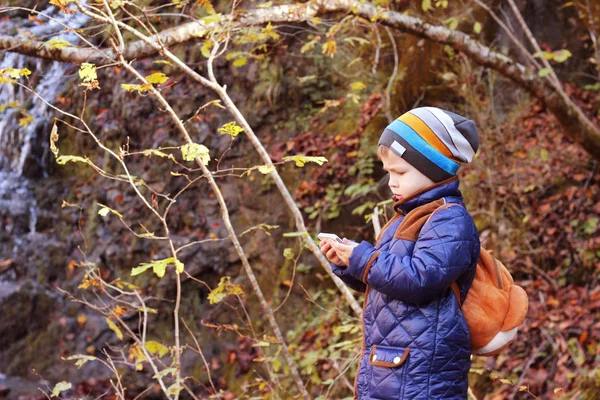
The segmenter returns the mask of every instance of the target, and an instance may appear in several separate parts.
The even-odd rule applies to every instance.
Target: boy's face
[[[385,170],[389,172],[389,180],[388,184],[394,195],[396,201],[406,198],[418,191],[426,188],[435,184],[434,182],[392,151],[389,151],[386,157],[382,157],[383,166]]]

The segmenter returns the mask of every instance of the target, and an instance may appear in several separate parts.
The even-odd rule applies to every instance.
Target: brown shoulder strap
[[[462,309],[462,303],[461,299],[460,292],[458,285],[456,281],[455,281],[453,282],[452,283],[450,287],[452,287],[451,288],[458,300],[459,305]]]
[[[416,208],[407,214],[398,228],[394,235],[394,238],[398,239],[403,239],[412,241],[416,241],[419,233],[422,228],[436,211],[449,208],[453,206],[457,206],[462,207],[462,205],[455,203],[446,203],[443,198],[438,200]],[[458,300],[459,304],[462,309],[462,304],[458,285],[455,280],[450,286]]]

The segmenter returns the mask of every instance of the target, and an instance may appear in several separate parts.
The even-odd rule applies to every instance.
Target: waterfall
[[[28,219],[27,226],[30,234],[36,233],[37,213],[37,204],[30,187],[30,178],[48,178],[48,160],[52,160],[48,153],[49,124],[55,112],[46,104],[29,92],[15,85],[5,84],[0,86],[0,105],[7,105],[15,101],[34,119],[25,128],[19,125],[19,108],[8,107],[0,115],[0,230],[6,229],[7,221],[24,218]],[[37,16],[45,24],[39,24],[34,21],[13,17],[0,22],[0,32],[12,32],[18,27],[15,37],[27,39],[33,36],[44,42],[54,38],[66,40],[75,45],[80,41],[74,32],[61,32],[64,28],[63,24],[74,29],[82,28],[90,18],[79,12],[68,14],[61,12],[57,6],[50,6],[41,12],[53,19]],[[68,64],[43,60],[5,51],[0,60],[0,68],[29,68],[32,72],[31,79],[35,82],[33,89],[43,98],[51,104],[55,102],[57,94],[61,93],[69,82],[65,77],[67,69],[73,67]]]

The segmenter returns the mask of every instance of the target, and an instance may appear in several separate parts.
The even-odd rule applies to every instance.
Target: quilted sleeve
[[[405,302],[414,303],[425,303],[440,295],[463,273],[475,265],[479,252],[479,239],[477,230],[470,215],[463,207],[452,207],[435,212],[419,233],[412,255],[394,254],[392,248],[387,251],[377,251],[372,245],[364,241],[354,249],[349,261],[348,273],[382,293]]]
[[[359,292],[365,292],[367,286],[361,280],[357,279],[348,273],[347,268],[338,266],[330,262],[330,265],[333,273],[337,276],[349,287]]]

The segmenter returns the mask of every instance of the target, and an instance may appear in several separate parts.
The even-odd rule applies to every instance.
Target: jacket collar
[[[457,175],[443,181],[441,181],[414,193],[410,196],[394,203],[393,209],[400,214],[406,214],[416,207],[420,206],[447,196],[451,196],[458,197],[462,202],[462,195],[459,189],[459,181]]]

